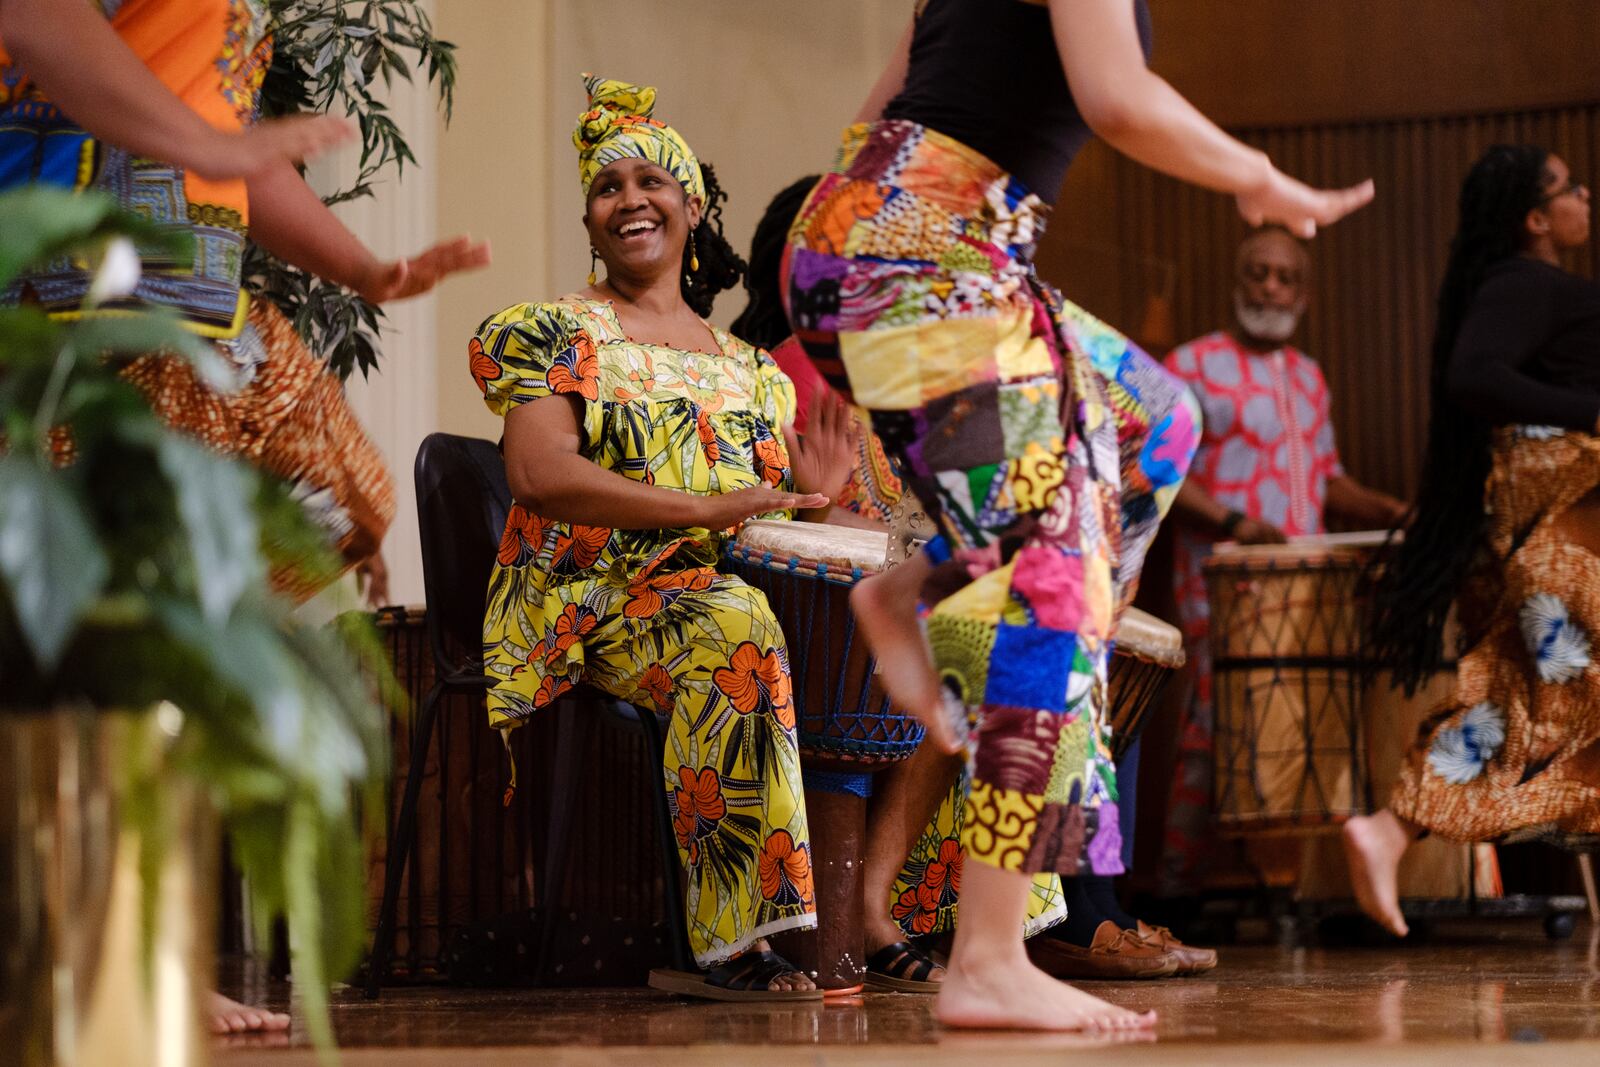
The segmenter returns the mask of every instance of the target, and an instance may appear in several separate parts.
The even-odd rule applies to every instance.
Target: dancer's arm
[[[489,244],[459,237],[438,244],[416,256],[390,261],[380,260],[338,220],[291,164],[284,160],[247,179],[251,213],[250,238],[277,257],[329,281],[350,288],[374,304],[403,299],[426,292],[451,273],[487,266],[490,259]]]
[[[175,163],[205,178],[219,180],[249,176],[280,161],[301,161],[353,134],[349,122],[328,116],[297,117],[261,123],[245,132],[226,132],[212,127],[162,83],[116,34],[107,20],[84,0],[0,0],[0,39],[16,65],[68,115],[94,137],[141,156]]]
[[[1147,68],[1131,3],[1126,0],[1048,0],[1053,29],[1072,93],[1083,117],[1097,135],[1128,156],[1165,174],[1211,189],[1236,195],[1242,216],[1253,225],[1274,221],[1305,237],[1371,201],[1374,192],[1371,180],[1340,191],[1315,190],[1277,170],[1264,153],[1241,143],[1218,128],[1166,82]]]
[[[542,517],[575,524],[616,529],[727,529],[752,516],[778,511],[827,507],[829,499],[819,494],[800,494],[759,486],[708,496],[642,483],[603,468],[580,455],[579,402],[567,394],[544,396],[514,408],[506,417],[503,447],[508,481],[514,499]]]
[[[873,86],[855,119],[856,123],[873,122],[880,118],[884,109],[903,87],[909,64],[909,54],[915,27],[914,18],[904,31],[889,62]]]

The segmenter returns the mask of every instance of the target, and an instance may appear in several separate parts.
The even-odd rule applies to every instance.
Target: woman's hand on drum
[[[1369,203],[1374,197],[1375,187],[1371,179],[1341,190],[1322,190],[1313,188],[1271,167],[1264,182],[1257,187],[1237,194],[1239,212],[1252,227],[1272,223],[1281,225],[1297,236],[1308,239],[1315,235],[1319,226],[1327,226]]]
[[[701,515],[700,527],[710,530],[726,530],[737,526],[747,519],[767,513],[789,510],[799,511],[827,507],[830,501],[820,493],[795,493],[761,485],[699,498]]]
[[[793,483],[797,491],[822,495],[829,501],[835,500],[855,467],[857,427],[852,408],[825,384],[819,383],[812,394],[810,418],[805,434],[798,434],[791,425],[784,425],[783,433],[789,454]]]

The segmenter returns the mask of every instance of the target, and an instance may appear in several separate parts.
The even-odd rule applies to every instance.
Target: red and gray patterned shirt
[[[1165,360],[1166,368],[1191,388],[1203,411],[1203,434],[1187,478],[1224,506],[1275,526],[1290,536],[1322,533],[1327,481],[1343,475],[1329,415],[1329,392],[1317,362],[1291,346],[1263,354],[1245,349],[1231,334],[1218,331],[1177,347]],[[1199,564],[1210,552],[1210,538],[1196,530],[1180,529],[1177,542],[1178,602],[1185,631],[1204,630],[1206,605]]]

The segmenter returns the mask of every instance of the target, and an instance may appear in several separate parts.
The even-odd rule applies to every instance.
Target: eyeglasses
[[[1589,190],[1586,184],[1568,179],[1568,183],[1563,187],[1541,198],[1538,203],[1542,206],[1562,196],[1570,194],[1582,197],[1587,195]]]
[[[1245,279],[1256,284],[1263,284],[1273,277],[1282,288],[1294,288],[1299,286],[1303,279],[1302,271],[1297,268],[1274,266],[1259,262],[1247,262],[1241,270]]]

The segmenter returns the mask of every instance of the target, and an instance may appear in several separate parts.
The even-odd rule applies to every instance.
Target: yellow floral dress
[[[730,530],[614,530],[547,520],[515,505],[510,512],[488,594],[483,639],[486,671],[498,680],[487,696],[492,724],[509,729],[581,681],[643,708],[670,713],[663,770],[682,862],[688,871],[687,924],[691,946],[700,966],[720,963],[774,932],[816,925],[812,872],[786,646],[778,623],[761,592],[716,570]],[[486,320],[468,345],[472,372],[490,408],[503,417],[521,403],[561,393],[581,401],[580,453],[600,467],[646,483],[710,496],[756,485],[790,486],[789,461],[780,430],[795,410],[794,389],[767,354],[708,325],[720,352],[691,352],[630,341],[608,303],[569,297],[554,303],[516,305]]]

